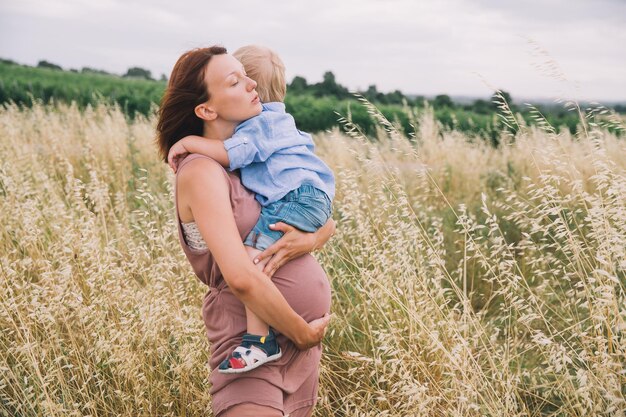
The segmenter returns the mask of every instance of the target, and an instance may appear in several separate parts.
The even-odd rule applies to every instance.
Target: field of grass
[[[377,139],[365,137],[348,124],[348,134],[333,131],[315,136],[318,153],[337,174],[337,195],[335,203],[336,236],[316,255],[328,273],[333,289],[333,319],[325,341],[317,416],[624,416],[626,393],[626,143],[599,125],[593,115],[582,118],[578,136],[521,125],[513,137],[502,135],[498,149],[456,131],[443,131],[428,108],[416,121],[415,137],[408,141],[370,107],[379,124]],[[195,277],[178,244],[173,212],[172,175],[157,156],[153,142],[155,118],[139,116],[130,122],[118,108],[102,105],[86,108],[36,105],[25,110],[12,105],[0,110],[0,416],[210,416],[207,360],[209,350],[199,309],[206,289]]]
[[[19,65],[0,59],[0,104],[11,103],[29,107],[36,103],[75,103],[82,109],[102,103],[119,106],[124,113],[132,118],[136,115],[149,116],[158,105],[167,82],[133,78],[90,72],[75,72]],[[354,96],[316,95],[316,91],[289,90],[285,100],[287,111],[292,114],[301,130],[311,132],[321,132],[344,126],[337,122],[337,114],[350,118],[359,125],[366,134],[375,136],[376,122]],[[495,103],[485,101],[480,105],[474,104],[462,105],[458,104],[440,105],[436,99],[429,102],[434,108],[434,118],[447,130],[456,130],[468,135],[486,140],[493,145],[498,145],[499,132],[508,125],[497,115]],[[572,106],[538,106],[522,105],[507,100],[522,125],[541,125],[537,118],[537,113],[557,130],[568,130],[575,134],[580,116]],[[407,135],[413,132],[415,124],[415,116],[419,117],[429,110],[423,101],[416,101],[406,105],[377,103],[378,109]],[[614,109],[609,109],[596,104],[590,105],[596,113],[604,112],[607,117],[620,117]],[[619,135],[623,132],[609,124],[608,129]],[[623,106],[617,106],[618,110],[623,112]]]

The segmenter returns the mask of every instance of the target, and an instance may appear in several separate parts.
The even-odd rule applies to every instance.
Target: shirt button
[[[248,141],[247,137],[244,137],[243,139],[243,143],[246,144],[248,143]]]

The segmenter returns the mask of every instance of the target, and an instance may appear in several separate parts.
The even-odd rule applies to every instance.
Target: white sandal
[[[221,373],[230,374],[243,373],[254,369],[266,363],[279,359],[283,355],[280,348],[276,343],[277,353],[270,355],[258,344],[260,342],[264,344],[273,340],[275,341],[275,333],[270,329],[268,336],[262,337],[245,333],[243,337],[242,345],[238,346],[229,357],[220,364],[218,370]]]
[[[266,363],[279,359],[282,355],[282,351],[279,350],[276,354],[268,356],[265,352],[256,346],[251,346],[249,349],[242,346],[238,346],[233,352],[230,358],[226,360],[229,366],[227,369],[217,369],[221,373],[230,374],[243,373],[254,369]],[[241,360],[242,358],[246,365],[240,368],[235,368],[233,365],[237,366],[241,364]]]

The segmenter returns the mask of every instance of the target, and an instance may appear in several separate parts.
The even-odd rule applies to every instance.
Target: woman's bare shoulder
[[[179,186],[190,185],[195,185],[199,182],[206,182],[215,183],[219,179],[227,180],[226,173],[223,167],[216,161],[207,157],[199,157],[182,164],[177,173],[177,182]],[[205,186],[210,184],[204,184]]]
[[[202,212],[209,216],[211,210],[218,209],[215,205],[208,204],[206,200],[225,199],[229,199],[229,188],[227,177],[223,167],[213,160],[209,158],[196,158],[183,165],[177,173],[176,180],[178,210],[181,221],[185,222],[194,221],[192,206],[202,207]]]

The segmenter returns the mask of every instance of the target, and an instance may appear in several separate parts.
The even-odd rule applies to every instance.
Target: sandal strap
[[[248,342],[265,343],[268,341],[272,341],[276,339],[276,336],[273,330],[273,329],[270,328],[268,334],[265,336],[261,336],[253,334],[247,333],[243,334],[242,341],[244,342]]]
[[[272,342],[276,345],[276,337],[274,331],[270,328],[267,336],[261,336],[248,333],[245,333],[242,338],[242,342],[241,346],[248,348],[254,346],[264,351],[267,356],[271,355],[265,347],[272,347],[266,344]]]

